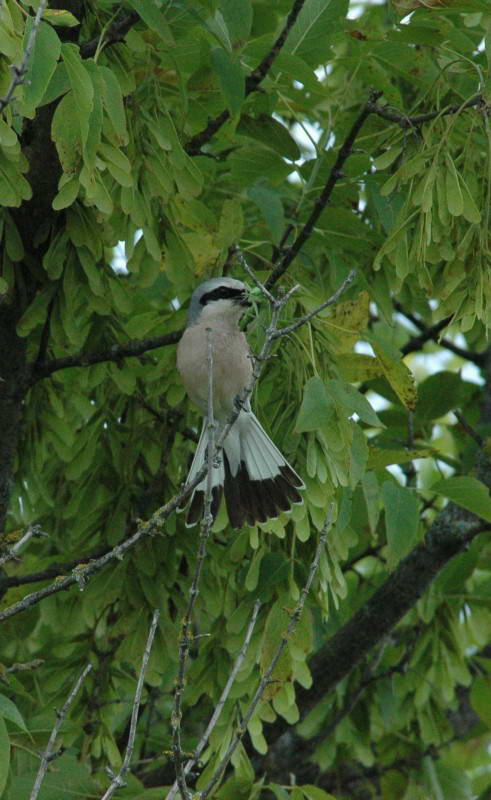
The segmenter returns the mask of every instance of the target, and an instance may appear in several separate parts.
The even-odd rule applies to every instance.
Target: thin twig
[[[246,97],[258,88],[260,84],[265,77],[282,48],[304,4],[305,0],[295,0],[283,28],[271,49],[261,62],[247,79],[245,83],[245,95]],[[230,117],[230,112],[226,109],[216,117],[208,122],[205,128],[190,139],[185,148],[186,152],[190,155],[202,155],[201,149],[225,123]]]
[[[32,52],[39,27],[47,4],[47,0],[41,0],[38,7],[29,36],[20,65],[12,65],[12,69],[13,77],[6,94],[3,98],[0,98],[0,113],[2,113],[11,101],[16,88],[20,85],[24,83],[26,73],[28,72],[28,62]]]
[[[208,724],[197,746],[191,759],[189,759],[184,768],[184,774],[187,775],[192,768],[198,761],[204,749],[208,742],[210,736],[220,717],[231,690],[235,682],[236,677],[239,672],[248,649],[252,636],[261,604],[259,600],[256,600],[251,618],[242,647],[237,657],[221,695],[218,701]],[[164,800],[172,800],[175,798],[178,788],[177,780]]]
[[[452,317],[448,316],[431,326],[427,326],[420,318],[411,312],[405,310],[397,300],[393,306],[417,328],[421,331],[421,335],[413,337],[400,349],[404,355],[421,350],[424,345],[427,341],[431,340],[462,358],[472,362],[479,366],[484,366],[485,360],[485,352],[481,353],[467,350],[456,345],[448,339],[439,337],[440,332],[446,328],[451,323]]]
[[[161,611],[155,608],[145,648],[143,655],[134,698],[127,745],[124,758],[121,766],[117,774],[113,776],[111,783],[102,798],[102,800],[109,800],[117,789],[125,785],[124,777],[129,770],[134,748],[138,717],[145,676]]]
[[[260,289],[263,295],[267,298],[271,305],[274,305],[275,299],[262,282],[258,278],[255,273],[249,265],[246,260],[240,248],[235,246],[234,252],[239,262],[242,267],[247,273],[256,286]]]
[[[290,617],[289,624],[278,645],[251,701],[244,715],[240,726],[231,741],[222,759],[218,765],[212,777],[206,786],[197,796],[202,800],[206,800],[218,784],[236,749],[247,730],[247,726],[253,715],[259,702],[262,698],[265,690],[270,681],[275,668],[289,640],[297,625],[300,618],[323,552],[329,531],[332,525],[333,515],[333,506],[331,506],[327,515],[319,540],[313,560],[310,566],[306,582],[301,591],[297,605]]]
[[[41,533],[41,529],[39,525],[31,525],[24,535],[11,547],[9,548],[7,552],[0,556],[0,566],[15,558],[18,554],[19,551],[27,541],[34,536],[39,536]]]
[[[32,791],[30,796],[30,800],[36,800],[40,791],[42,782],[45,776],[49,762],[53,760],[56,741],[58,734],[71,705],[79,691],[86,677],[92,669],[92,664],[88,663],[74,685],[61,710],[57,711],[57,718],[49,739],[45,750],[42,756],[41,761]]]
[[[309,321],[327,307],[335,303],[351,284],[356,276],[356,270],[352,269],[344,281],[332,296],[315,309],[286,327],[280,328],[274,333],[273,338],[274,339],[287,335]]]
[[[174,705],[171,721],[173,733],[173,743],[172,750],[178,788],[183,800],[191,796],[186,783],[186,774],[183,767],[184,760],[181,744],[182,699],[184,692],[186,667],[193,638],[192,629],[194,610],[199,591],[200,580],[206,556],[208,539],[213,523],[213,515],[211,511],[213,488],[213,477],[214,459],[219,456],[219,451],[215,447],[215,425],[213,405],[213,360],[212,329],[207,328],[207,361],[208,383],[207,422],[206,483],[204,501],[204,510],[200,531],[198,555],[189,595],[186,611],[182,623],[179,645],[179,654],[178,671],[174,695]]]
[[[477,95],[462,103],[456,104],[443,109],[410,117],[387,105],[383,106],[379,105],[376,101],[369,101],[370,113],[374,114],[388,121],[397,123],[402,129],[406,130],[420,125],[425,122],[433,120],[439,117],[458,113],[467,108],[483,105],[486,103],[481,95]]]
[[[45,663],[45,659],[35,659],[29,662],[16,662],[9,667],[0,672],[0,680],[2,679],[8,682],[6,675],[21,672],[26,672],[34,670],[39,668]]]

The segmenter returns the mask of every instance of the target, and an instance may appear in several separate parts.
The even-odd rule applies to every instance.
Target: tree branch
[[[101,799],[103,800],[109,800],[113,795],[117,789],[125,785],[124,777],[129,770],[134,747],[138,717],[145,676],[156,631],[160,615],[160,611],[155,608],[145,648],[143,655],[134,698],[130,723],[130,727],[125,755],[121,766],[117,774],[112,777],[111,783]]]
[[[421,336],[414,337],[407,342],[401,349],[403,355],[420,350],[428,340],[432,340],[464,359],[470,361],[480,367],[484,366],[486,355],[483,353],[469,351],[459,347],[449,340],[444,338],[439,339],[438,334],[447,327],[451,320],[451,316],[445,318],[429,328],[421,319],[412,313],[405,310],[399,302],[395,300],[394,307],[422,332]]]
[[[327,205],[338,180],[342,177],[342,167],[351,154],[354,143],[371,111],[371,106],[376,98],[380,96],[382,92],[375,92],[364,106],[353,124],[346,138],[340,148],[334,164],[330,171],[329,175],[322,191],[315,200],[313,210],[296,238],[290,247],[285,250],[280,250],[273,264],[275,264],[273,271],[266,281],[266,288],[270,289],[284,273],[295,258],[312,233],[314,226],[323,210]]]
[[[283,28],[270,51],[247,79],[245,85],[245,95],[246,97],[258,88],[259,85],[266,76],[272,64],[282,48],[304,4],[305,0],[295,0]],[[201,155],[201,149],[223,125],[230,117],[230,112],[226,109],[216,117],[208,122],[207,126],[201,131],[193,136],[188,142],[185,148],[186,152],[190,155]]]
[[[84,59],[94,56],[97,51],[103,48],[119,42],[123,41],[126,35],[133,25],[140,20],[139,13],[132,12],[115,20],[108,28],[106,32],[90,41],[85,43],[80,46],[80,56]]]
[[[55,757],[54,748],[58,734],[71,705],[79,691],[84,680],[92,669],[92,664],[88,663],[76,682],[71,691],[61,710],[57,711],[57,719],[50,735],[46,749],[43,754],[33,788],[30,796],[30,800],[36,800],[37,798],[50,761]]]
[[[41,536],[41,529],[39,525],[31,525],[27,530],[25,534],[10,548],[0,558],[0,566],[2,566],[9,561],[17,557],[19,551],[27,541],[34,536]],[[0,584],[2,579],[0,574]]]
[[[13,64],[11,68],[13,75],[12,80],[4,97],[0,99],[0,113],[2,113],[11,101],[16,88],[24,83],[26,73],[28,72],[28,63],[32,52],[39,27],[47,4],[47,0],[41,0],[38,7],[24,52],[22,62],[17,66]]]
[[[297,704],[302,710],[302,719],[315,706],[320,698],[326,695],[359,664],[363,661],[371,650],[380,643],[414,605],[444,566],[454,557],[465,550],[473,539],[482,532],[491,530],[491,526],[477,517],[450,502],[429,528],[424,542],[415,547],[359,611],[328,640],[312,659],[310,666],[315,694],[298,686],[297,693]],[[275,739],[267,758],[274,758],[274,753],[284,750],[281,738],[290,727],[282,720],[278,720],[274,727]],[[316,746],[302,740],[302,758],[306,758]]]
[[[198,761],[221,714],[242,664],[248,649],[255,625],[260,607],[260,601],[256,600],[251,618],[242,647],[237,657],[222,693],[215,707],[214,711],[206,728],[196,748],[192,757],[186,764],[184,768],[184,774],[187,775],[191,769]],[[176,795],[178,789],[177,780],[164,800],[172,800]]]
[[[151,350],[177,343],[181,337],[182,329],[162,336],[139,340],[131,340],[121,345],[112,345],[109,349],[105,350],[86,353],[81,353],[48,361],[43,364],[31,364],[28,370],[29,375],[28,388],[40,380],[60,370],[73,367],[85,367],[108,361],[118,362],[127,357],[138,357]]]
[[[425,122],[430,121],[439,117],[458,113],[467,108],[486,105],[483,97],[479,94],[462,103],[456,104],[443,109],[410,117],[397,110],[386,105],[381,107],[375,100],[369,101],[370,112],[388,121],[396,123],[405,130],[419,126]]]

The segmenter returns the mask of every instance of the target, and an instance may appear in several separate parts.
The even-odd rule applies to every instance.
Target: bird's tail
[[[280,512],[289,510],[292,504],[303,503],[299,490],[305,488],[303,482],[268,436],[253,413],[244,409],[232,427],[225,441],[219,465],[213,468],[211,513],[216,517],[223,491],[231,527],[238,528],[277,517]],[[196,524],[202,517],[206,484],[206,476],[192,494],[186,521],[187,527]],[[188,482],[192,480],[201,468],[206,458],[207,433],[206,420],[188,477]],[[187,498],[182,507],[187,506]]]

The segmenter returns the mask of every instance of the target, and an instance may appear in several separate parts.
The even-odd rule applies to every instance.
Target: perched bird
[[[205,415],[203,428],[188,478],[188,482],[194,478],[206,460],[208,434],[207,430],[208,368],[208,336],[211,336],[213,367],[212,373],[214,418],[222,427],[236,407],[236,400],[250,382],[253,368],[251,355],[246,336],[240,331],[238,323],[246,308],[250,305],[246,285],[240,281],[227,277],[209,279],[196,288],[191,297],[187,326],[177,348],[177,366],[190,399]],[[219,465],[213,467],[211,512],[215,518],[224,492],[229,521],[234,529],[277,517],[279,512],[303,501],[298,490],[305,488],[303,482],[276,447],[263,429],[247,401],[241,409],[238,417],[225,439]],[[188,527],[202,519],[206,484],[206,476],[192,493],[186,523]],[[189,497],[182,502],[181,510],[189,501]]]

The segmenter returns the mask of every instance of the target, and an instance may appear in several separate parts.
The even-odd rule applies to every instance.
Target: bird
[[[215,518],[224,494],[229,521],[234,530],[276,518],[280,512],[290,510],[292,505],[304,502],[300,490],[306,488],[302,480],[268,436],[253,412],[249,400],[240,402],[242,392],[250,383],[253,369],[252,356],[246,337],[239,327],[240,318],[250,305],[248,287],[242,281],[229,277],[216,277],[201,283],[193,292],[190,301],[187,324],[177,348],[177,368],[190,400],[204,415],[202,430],[186,483],[193,480],[207,459],[208,430],[207,425],[208,387],[208,342],[211,341],[212,371],[213,415],[220,431],[235,409],[240,408],[238,416],[224,441],[218,464],[213,466],[211,514]],[[178,510],[182,511],[189,505],[185,525],[190,528],[202,519],[207,475],[182,501]]]

